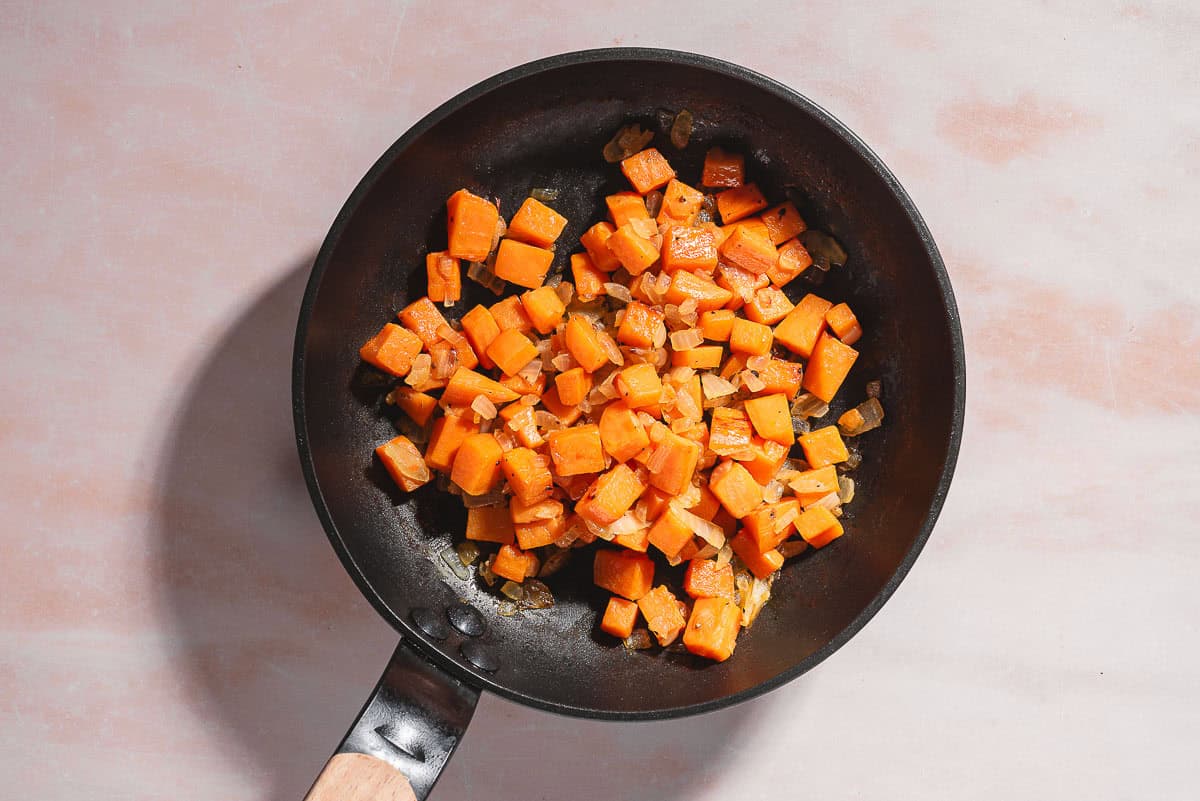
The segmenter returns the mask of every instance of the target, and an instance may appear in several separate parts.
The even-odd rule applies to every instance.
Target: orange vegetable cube
[[[614,226],[619,229],[633,219],[642,219],[647,220],[651,219],[642,196],[634,192],[620,192],[606,197],[605,199],[609,214]]]
[[[474,371],[460,367],[452,375],[443,393],[441,401],[443,405],[462,406],[470,406],[476,397],[482,394],[496,405],[504,404],[515,400],[519,397],[518,393],[507,387]]]
[[[744,157],[740,154],[728,152],[719,147],[714,147],[707,152],[703,167],[701,184],[708,187],[740,187],[744,182]]]
[[[479,361],[467,337],[461,332],[448,326],[438,330],[442,340],[430,349],[432,355],[435,347],[444,345],[448,347],[457,365],[472,369],[479,367]],[[434,365],[436,366],[437,358],[435,353],[434,358]]]
[[[693,598],[733,598],[735,585],[734,575],[731,563],[719,566],[715,560],[707,559],[691,559],[686,568],[683,585],[684,591]]]
[[[446,473],[450,473],[455,457],[463,442],[467,437],[479,431],[479,426],[467,417],[447,413],[434,422],[425,454],[425,461],[430,468]]]
[[[683,642],[688,651],[696,655],[720,662],[729,658],[734,651],[738,634],[740,630],[740,609],[728,599],[721,597],[699,599],[695,602],[683,636]]]
[[[545,410],[557,417],[560,423],[565,426],[573,425],[583,414],[578,406],[569,406],[563,403],[559,397],[557,387],[552,387],[540,398]]]
[[[811,546],[819,548],[840,537],[844,532],[842,524],[827,508],[820,506],[814,506],[803,511],[795,522],[795,527],[802,538]]]
[[[678,270],[701,271],[713,271],[718,265],[718,250],[714,233],[709,229],[675,226],[671,226],[664,235],[660,258],[662,269],[667,272]]]
[[[593,325],[587,318],[578,315],[574,315],[569,318],[565,331],[564,339],[567,350],[580,366],[589,372],[594,372],[608,363],[608,356]]]
[[[628,405],[621,401],[616,401],[606,406],[601,415],[598,426],[604,450],[618,462],[624,462],[642,452],[651,442],[637,414]]]
[[[647,627],[663,647],[670,645],[684,629],[686,621],[676,598],[665,585],[660,585],[637,599],[638,607],[647,622]]]
[[[576,505],[576,513],[586,520],[600,526],[610,525],[628,511],[646,489],[647,485],[640,475],[621,462],[607,472],[600,475],[588,488]]]
[[[565,313],[565,306],[554,287],[541,287],[523,294],[520,299],[522,305],[534,328],[541,334],[550,334],[562,320]]]
[[[806,460],[812,468],[819,468],[846,461],[849,457],[848,451],[836,426],[832,425],[810,431],[799,436],[799,443],[805,455]]]
[[[811,356],[818,339],[825,326],[825,313],[833,306],[830,302],[812,294],[804,296],[794,308],[775,328],[774,335],[776,341],[806,359]]]
[[[771,440],[790,447],[795,441],[789,402],[787,396],[780,394],[771,394],[746,399],[744,403],[745,410],[756,432],[765,439]]]
[[[606,272],[613,272],[621,265],[608,246],[608,241],[617,228],[606,222],[599,222],[587,230],[580,238],[581,243],[597,269]]]
[[[655,365],[643,363],[621,369],[613,384],[621,397],[629,407],[635,409],[650,406],[658,403],[662,392],[662,384]]]
[[[491,571],[496,575],[509,580],[520,583],[528,576],[536,573],[538,562],[537,557],[533,554],[526,553],[512,544],[505,544],[499,550],[491,563]]]
[[[701,498],[700,502],[688,511],[706,520],[712,521],[721,508],[719,500],[711,492],[706,486],[699,487]]]
[[[727,262],[757,275],[764,275],[778,260],[778,254],[775,247],[767,238],[758,236],[745,226],[739,226],[725,241],[720,248],[720,254]]]
[[[591,375],[580,367],[575,367],[555,376],[555,383],[559,398],[562,403],[569,406],[575,406],[583,402],[591,390],[593,383]]]
[[[606,294],[604,284],[608,279],[606,274],[595,266],[590,256],[586,253],[572,254],[570,258],[570,265],[574,283],[576,297],[582,302],[589,302]]]
[[[519,298],[515,296],[509,296],[497,302],[491,307],[490,312],[500,331],[514,329],[526,333],[533,331],[533,326]]]
[[[494,271],[497,276],[512,283],[531,289],[541,286],[552,263],[554,255],[553,251],[506,238],[501,241],[495,262]]]
[[[750,183],[718,193],[715,197],[716,205],[723,224],[728,224],[742,219],[760,211],[767,207],[767,202],[755,183]]]
[[[745,309],[745,316],[752,321],[769,325],[774,325],[784,318],[793,310],[794,306],[784,293],[778,287],[768,286],[757,290],[752,300],[746,302]]]
[[[516,499],[522,504],[533,505],[549,498],[553,491],[553,481],[552,476],[544,458],[527,447],[517,447],[504,453],[501,462],[501,469]]]
[[[711,369],[719,367],[725,350],[720,346],[701,346],[696,348],[680,351],[674,351],[671,355],[671,363],[673,367],[690,367],[698,370]]]
[[[568,476],[602,472],[606,466],[605,457],[598,427],[593,424],[553,431],[548,435],[550,455],[555,475]]]
[[[529,381],[520,375],[507,376],[503,376],[500,381],[501,385],[516,392],[520,395],[534,395],[540,398],[544,393],[546,385],[546,373],[539,373],[533,381]]]
[[[760,507],[742,520],[745,532],[755,543],[760,553],[775,549],[788,538],[794,529],[794,522],[799,513],[799,503],[794,499],[788,499]]]
[[[499,212],[496,206],[481,197],[475,195],[463,188],[451,195],[447,202],[448,253],[453,258],[479,262],[486,259],[492,247],[499,219]]]
[[[744,304],[753,300],[758,290],[769,285],[769,281],[765,275],[759,275],[728,263],[722,263],[719,267],[716,280],[718,285],[730,291],[732,295],[731,300],[725,304],[725,309],[736,310],[742,308]]]
[[[754,540],[743,530],[733,537],[729,542],[733,551],[753,574],[760,579],[765,579],[784,565],[784,558],[778,550],[769,550],[765,552],[760,552]]]
[[[544,440],[537,428],[534,407],[517,402],[500,409],[500,418],[505,421],[505,425],[525,448],[537,448],[544,444]]]
[[[784,286],[802,273],[812,265],[812,258],[799,239],[792,239],[782,245],[778,250],[778,259],[775,265],[768,270],[767,274],[772,284],[778,287]]]
[[[656,220],[657,224],[671,223],[676,225],[689,226],[693,224],[704,201],[703,193],[673,178],[668,183],[663,192],[662,204]]]
[[[761,218],[769,230],[769,238],[773,245],[779,245],[797,236],[807,230],[807,225],[791,201],[782,203],[763,212]]]
[[[637,503],[636,508],[641,509],[644,519],[651,521],[656,521],[666,509],[672,496],[656,488],[650,487],[641,497]]]
[[[469,495],[484,495],[499,483],[501,472],[500,468],[503,450],[493,435],[489,433],[473,433],[465,438],[455,455],[450,476],[451,480]]]
[[[825,319],[827,324],[844,344],[851,345],[858,341],[862,334],[862,330],[856,316],[847,304],[841,302],[825,312]]]
[[[672,495],[682,494],[690,484],[701,455],[702,449],[699,443],[682,437],[667,430],[657,444],[653,458],[654,467],[650,469],[650,485]]]
[[[524,503],[518,497],[514,497],[509,504],[510,517],[515,524],[525,524],[564,516],[564,506],[562,502],[552,497],[543,498],[531,504]],[[526,545],[522,545],[522,549],[528,549]]]
[[[476,541],[495,542],[503,544],[512,544],[515,540],[515,530],[507,509],[502,505],[486,506],[467,509],[466,539]]]
[[[705,311],[699,317],[699,327],[705,338],[713,341],[728,342],[736,316],[736,312],[732,310],[720,309],[719,310]]]
[[[739,318],[734,321],[729,342],[730,351],[753,355],[764,355],[769,353],[773,340],[773,332],[769,326]]]
[[[419,337],[425,346],[430,347],[442,339],[438,331],[443,327],[449,327],[446,320],[438,309],[428,297],[422,297],[405,308],[398,315],[403,325]]]
[[[596,585],[626,599],[637,601],[650,591],[654,575],[654,563],[647,555],[626,549],[619,550],[598,550],[595,555],[593,569],[593,580]]]
[[[538,350],[527,337],[516,329],[508,329],[500,333],[488,348],[487,355],[506,375],[515,375],[538,356]]]
[[[648,529],[640,529],[635,531],[615,536],[612,541],[615,544],[628,549],[642,553],[646,553],[649,545],[648,533]]]
[[[789,448],[777,442],[756,437],[752,443],[749,449],[754,455],[752,459],[740,462],[745,469],[752,475],[759,484],[764,485],[775,479],[787,458]]]
[[[826,333],[821,335],[814,348],[807,364],[802,384],[806,390],[827,403],[831,401],[844,381],[858,356],[858,352],[854,349]]]
[[[606,241],[610,250],[630,275],[638,275],[642,273],[659,259],[659,250],[650,240],[640,235],[633,224],[627,223],[616,230]]]
[[[740,519],[744,517],[763,503],[763,488],[743,466],[735,461],[724,461],[712,469],[709,481],[709,488],[721,503],[724,509],[735,518]]]
[[[806,507],[839,490],[836,468],[830,465],[801,472],[788,483],[801,506]]]
[[[622,172],[637,192],[643,195],[668,183],[677,174],[656,148],[647,148],[621,161],[620,166]]]
[[[427,295],[434,302],[455,301],[461,300],[461,273],[459,261],[445,252],[433,252],[426,255],[427,283]]]
[[[568,222],[566,218],[536,199],[530,197],[525,199],[518,211],[513,217],[507,228],[506,236],[538,247],[547,248],[557,240]]]
[[[422,341],[418,336],[406,328],[387,322],[380,332],[362,346],[359,351],[361,359],[382,371],[396,377],[403,377],[410,371],[413,359],[422,351]]]
[[[802,380],[802,369],[799,364],[785,360],[772,358],[762,370],[758,371],[758,375],[764,386],[760,394],[782,393],[789,398],[794,398],[799,392]]]
[[[693,533],[688,523],[676,512],[674,507],[668,506],[649,530],[648,537],[650,543],[660,550],[669,558],[674,558],[691,541]]]
[[[406,492],[411,492],[430,481],[432,477],[430,470],[420,452],[410,440],[403,436],[399,436],[377,447],[375,451],[389,474],[398,486]]]
[[[638,348],[648,349],[654,346],[655,335],[663,324],[664,316],[658,309],[650,307],[638,301],[634,301],[626,305],[625,312],[616,335],[617,341]]]
[[[709,278],[684,270],[678,270],[673,273],[665,298],[668,303],[679,305],[689,298],[696,299],[697,309],[702,312],[721,308],[732,299],[733,293],[726,289],[718,286]]]
[[[613,595],[607,605],[600,626],[601,630],[617,638],[624,639],[631,636],[639,611],[636,603]]]
[[[714,407],[712,413],[708,447],[716,453],[723,456],[731,456],[749,448],[752,443],[752,426],[747,415],[743,410],[730,407]]]
[[[435,397],[406,386],[398,386],[389,393],[388,400],[406,413],[413,421],[422,426],[426,425],[437,408],[438,402]]]
[[[525,523],[514,523],[515,534],[519,547],[524,550],[531,550],[535,548],[551,545],[561,537],[566,530],[566,517],[561,515],[551,518],[545,518]]]
[[[744,229],[746,233],[757,236],[761,239],[770,240],[770,230],[760,217],[754,216],[720,227],[723,237],[720,244],[722,244],[739,229]]]

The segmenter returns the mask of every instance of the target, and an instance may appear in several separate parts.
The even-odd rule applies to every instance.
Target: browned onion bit
[[[692,113],[686,109],[682,109],[676,116],[670,130],[670,141],[675,148],[682,150],[687,146],[692,134],[694,122]]]

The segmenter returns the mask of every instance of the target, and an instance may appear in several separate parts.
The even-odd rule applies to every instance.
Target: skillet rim
[[[293,352],[292,399],[295,436],[304,478],[316,512],[339,559],[364,597],[407,643],[454,678],[530,707],[572,716],[608,720],[658,720],[690,716],[720,709],[769,692],[796,678],[824,661],[860,631],[895,592],[923,549],[942,510],[956,466],[964,427],[966,383],[965,350],[958,308],[943,259],[918,209],[890,170],[862,139],[821,106],[780,82],[745,67],[710,56],[670,49],[625,47],[571,51],[531,61],[496,74],[455,95],[415,123],[381,155],[355,187],[337,215],[318,252],[301,303]],[[385,170],[405,148],[445,118],[492,91],[511,82],[564,67],[611,61],[647,61],[689,66],[745,82],[799,108],[846,143],[886,185],[908,217],[926,252],[946,313],[953,359],[951,432],[943,466],[928,513],[907,553],[880,591],[850,623],[813,654],[779,674],[746,689],[700,703],[662,709],[630,711],[588,708],[545,700],[516,691],[482,671],[440,653],[417,628],[389,607],[370,583],[343,540],[325,502],[315,472],[308,439],[305,406],[305,345],[314,303],[331,255],[359,205]]]

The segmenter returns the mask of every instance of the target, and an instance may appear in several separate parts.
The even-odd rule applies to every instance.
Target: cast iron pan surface
[[[931,531],[949,486],[962,432],[966,371],[957,311],[941,258],[920,216],[891,173],[857,137],[812,102],[766,77],[715,59],[670,51],[618,49],[566,54],[511,69],[462,93],[423,119],[391,147],[365,176],[340,212],[319,254],[302,306],[295,353],[294,414],[303,467],[319,515],[342,561],[366,596],[405,639],[459,679],[523,703],[562,713],[613,719],[657,719],[709,710],[771,689],[813,667],[848,640],[880,608],[907,572]],[[533,186],[559,189],[554,207],[571,220],[560,239],[553,270],[564,270],[584,228],[604,217],[603,195],[629,188],[616,165],[603,162],[601,149],[617,128],[634,120],[656,128],[659,111],[692,110],[697,124],[690,146],[681,154],[660,133],[655,142],[686,182],[696,183],[705,150],[716,143],[746,154],[748,174],[772,201],[792,196],[811,226],[831,231],[850,254],[817,291],[833,301],[848,300],[864,325],[860,357],[826,421],[863,399],[867,380],[883,380],[884,427],[861,437],[863,464],[854,475],[858,492],[845,517],[846,537],[787,563],[758,622],[740,637],[734,657],[721,664],[670,651],[628,652],[596,627],[608,594],[592,585],[590,549],[575,554],[568,568],[547,580],[558,602],[554,608],[505,617],[496,614],[497,597],[477,580],[458,580],[436,555],[461,537],[466,517],[460,500],[429,486],[408,497],[398,491],[372,455],[373,447],[395,436],[394,411],[382,402],[388,384],[359,362],[357,348],[407,303],[425,293],[424,253],[445,248],[445,199],[460,186],[499,200],[508,219]],[[464,279],[464,297],[450,317],[496,296]],[[793,300],[813,287],[798,279],[789,289]]]

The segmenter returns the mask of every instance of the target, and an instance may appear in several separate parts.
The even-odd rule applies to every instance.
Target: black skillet
[[[425,798],[464,731],[482,688],[544,710],[601,719],[646,720],[702,713],[761,694],[807,671],[840,647],[876,613],[907,573],[931,531],[949,486],[961,436],[965,391],[964,352],[957,310],[943,262],[917,210],[889,170],[854,134],[817,105],[777,82],[736,65],[692,54],[650,49],[607,49],[565,54],[517,67],[474,86],[435,110],[403,135],[364,176],[334,222],[316,261],[301,309],[294,356],[294,414],[300,457],[316,510],[341,560],[366,597],[403,637],[379,685],[309,797],[314,798]],[[430,487],[403,497],[371,457],[373,447],[396,434],[382,399],[386,389],[359,361],[356,348],[424,288],[423,253],[445,247],[445,199],[460,186],[500,199],[509,215],[534,186],[559,189],[556,208],[570,220],[554,263],[561,270],[585,226],[603,216],[603,195],[628,188],[617,167],[601,159],[601,148],[619,126],[635,120],[655,127],[662,111],[691,110],[697,122],[690,147],[678,153],[661,134],[655,142],[684,178],[696,182],[705,149],[717,143],[747,154],[747,172],[771,198],[793,197],[811,226],[831,231],[849,251],[849,264],[830,273],[819,294],[851,303],[865,328],[860,357],[829,419],[863,398],[866,381],[882,379],[885,426],[862,438],[863,465],[855,474],[859,496],[847,508],[847,537],[787,564],[760,619],[739,639],[735,657],[719,665],[678,653],[628,652],[595,629],[606,596],[590,582],[590,561],[583,553],[549,582],[558,602],[554,608],[507,617],[497,614],[495,596],[476,581],[459,580],[438,560],[438,552],[461,536],[466,516],[459,500]],[[466,296],[455,312],[496,299],[480,286],[465,281]],[[802,279],[789,289],[794,296],[813,288]]]

